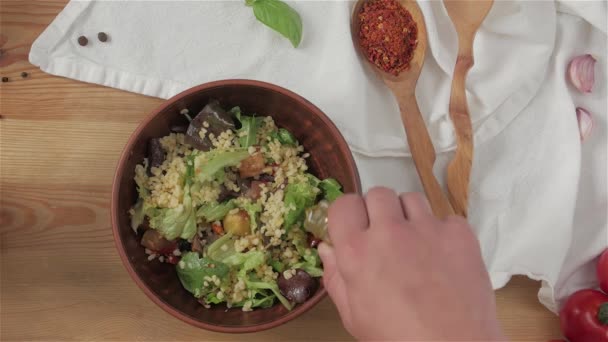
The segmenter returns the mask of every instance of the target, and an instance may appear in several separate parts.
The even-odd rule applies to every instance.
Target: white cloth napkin
[[[470,199],[470,219],[480,240],[485,261],[496,289],[505,285],[512,275],[521,273],[544,282],[539,298],[553,311],[560,300],[579,287],[594,286],[593,259],[607,245],[606,96],[606,2],[496,1],[475,40],[475,64],[467,79],[467,93],[475,134],[475,150]],[[167,99],[192,86],[216,79],[245,78],[267,81],[289,88],[317,105],[334,120],[353,149],[365,189],[382,184],[403,191],[422,190],[409,153],[395,99],[356,54],[352,44],[349,24],[353,3],[341,1],[303,1],[289,2],[303,18],[304,34],[300,48],[294,49],[285,39],[258,22],[243,1],[149,1],[107,2],[71,1],[33,45],[29,61],[49,73]],[[451,80],[457,52],[457,35],[441,1],[420,2],[428,31],[429,49],[417,88],[417,98],[434,143],[439,153],[436,172],[442,180],[455,143],[448,108]],[[598,58],[594,93],[581,95],[566,82],[565,71],[571,57],[590,52]],[[593,113],[597,123],[592,137],[580,145],[575,107],[583,106]],[[100,43],[95,37],[100,30],[111,36],[108,43]],[[89,45],[82,47],[76,42],[80,34],[89,37]]]

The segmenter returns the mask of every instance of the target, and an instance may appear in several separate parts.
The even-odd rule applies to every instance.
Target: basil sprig
[[[282,1],[278,0],[246,0],[246,5],[251,6],[255,16],[259,21],[276,31],[291,41],[292,45],[296,47],[300,44],[302,36],[302,22],[298,13],[288,5]]]

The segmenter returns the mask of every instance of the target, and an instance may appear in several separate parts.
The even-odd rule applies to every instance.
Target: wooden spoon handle
[[[468,191],[471,169],[473,154],[473,140],[472,127],[467,104],[465,82],[468,71],[473,66],[473,60],[472,56],[465,56],[458,56],[453,77],[450,102],[449,107],[449,113],[455,129],[457,144],[456,154],[448,166],[447,173],[447,184],[448,192],[452,206],[457,214],[466,217],[468,206]]]
[[[435,151],[424,121],[419,110],[414,94],[406,96],[402,96],[398,99],[402,121],[406,132],[408,144],[419,176],[425,192],[435,215],[440,218],[444,218],[455,213],[444,193],[433,172],[433,166],[436,158]]]

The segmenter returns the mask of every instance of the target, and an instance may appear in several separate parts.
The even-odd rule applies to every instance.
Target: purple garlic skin
[[[590,93],[594,85],[594,76],[596,60],[594,57],[589,54],[578,56],[572,59],[569,65],[568,71],[568,75],[571,82],[578,90],[584,93]]]
[[[591,134],[593,127],[593,119],[590,113],[586,110],[580,107],[579,106],[576,110],[577,119],[579,128],[580,136],[581,141],[584,141]]]

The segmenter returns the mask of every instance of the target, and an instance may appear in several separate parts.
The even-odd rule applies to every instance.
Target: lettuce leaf
[[[208,257],[214,260],[221,261],[232,255],[236,252],[234,246],[234,242],[232,239],[232,233],[227,233],[216,240],[207,247],[206,253]],[[226,246],[223,250],[221,247],[225,245]]]
[[[137,233],[138,228],[143,224],[145,218],[144,201],[142,198],[139,198],[135,205],[133,207],[131,213],[131,228]]]
[[[242,115],[242,110],[238,107],[233,107],[230,111],[236,118],[241,124],[241,128],[236,131],[239,136],[239,143],[241,147],[246,148],[257,144],[257,131],[263,122],[263,118],[259,117],[251,116],[246,116]],[[241,135],[242,132],[246,132],[242,136]]]
[[[226,216],[230,210],[236,208],[236,205],[232,199],[223,203],[213,203],[204,205],[199,208],[196,213],[196,217],[203,217],[207,222],[211,222],[215,221],[220,220]]]
[[[270,135],[272,139],[277,140],[283,145],[285,145],[296,146],[298,142],[294,136],[286,129],[282,128],[279,129],[268,134]]]
[[[323,191],[324,197],[327,201],[331,202],[335,201],[339,197],[343,195],[340,183],[336,180],[332,178],[327,178],[320,182],[319,185],[320,189]]]
[[[206,154],[210,157],[207,161],[203,162],[200,156],[195,159],[196,173],[196,179],[201,183],[206,181],[221,180],[225,176],[224,169],[225,167],[236,166],[243,160],[249,156],[248,151],[244,150],[236,150],[238,151],[222,152],[213,151]]]
[[[293,225],[302,222],[304,215],[306,209],[315,204],[315,200],[317,196],[318,190],[317,188],[309,183],[299,182],[301,183],[294,183],[288,184],[285,190],[284,204],[287,209],[287,211],[284,216],[284,226],[287,231],[291,229]]]
[[[206,294],[204,287],[205,278],[208,277],[216,276],[221,279],[223,279],[229,275],[229,268],[225,264],[206,258],[200,258],[198,253],[194,252],[188,252],[183,255],[180,262],[176,266],[176,270],[179,278],[184,288],[193,294],[196,298],[200,298]]]
[[[323,276],[323,269],[319,266],[321,266],[321,262],[320,258],[316,249],[312,248],[308,248],[310,254],[302,253],[304,261],[295,264],[290,267],[295,269],[300,268],[307,272],[310,276],[315,277],[319,277]]]
[[[150,221],[150,226],[154,229],[158,230],[166,239],[173,240],[179,237],[188,240],[192,238],[196,233],[196,217],[190,193],[190,185],[186,185],[183,199],[183,203],[174,208],[166,208],[150,210],[148,214]]]
[[[293,309],[293,305],[281,294],[277,284],[275,281],[268,282],[247,280],[245,283],[248,289],[255,290],[267,289],[272,291],[273,293],[285,307],[289,310]]]

